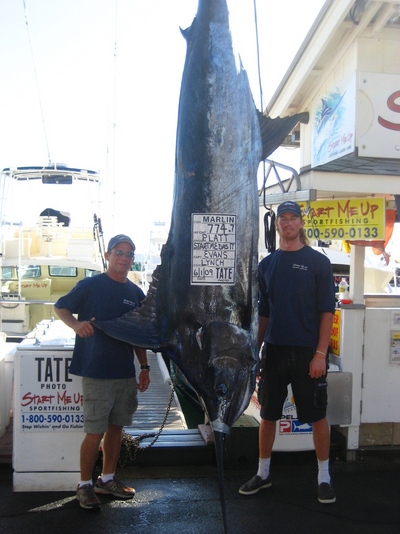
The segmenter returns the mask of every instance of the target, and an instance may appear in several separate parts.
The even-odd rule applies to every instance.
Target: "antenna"
[[[26,26],[28,34],[30,48],[35,78],[40,110],[41,115],[45,141],[46,146],[49,165],[50,166],[52,165],[52,161],[50,155],[49,145],[48,142],[46,129],[44,116],[38,80],[34,55],[28,20],[28,18],[25,0],[23,0],[25,18]]]

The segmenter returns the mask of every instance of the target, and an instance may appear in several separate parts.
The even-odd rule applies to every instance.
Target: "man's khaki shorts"
[[[84,400],[84,431],[89,434],[102,434],[106,432],[109,425],[124,426],[129,426],[132,422],[132,417],[138,407],[136,378],[120,379],[99,379],[84,377],[82,379],[82,385]]]

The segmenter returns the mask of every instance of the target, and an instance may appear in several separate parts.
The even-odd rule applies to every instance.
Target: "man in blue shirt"
[[[330,434],[326,417],[327,399],[327,355],[331,332],[335,301],[332,269],[328,258],[310,247],[303,228],[304,224],[300,207],[296,202],[287,201],[277,207],[276,229],[280,237],[280,248],[263,259],[259,266],[259,331],[258,338],[259,348],[263,343],[262,369],[259,384],[259,395],[261,420],[259,431],[259,466],[257,474],[239,488],[239,494],[250,495],[271,486],[270,462],[276,429],[276,421],[281,418],[283,404],[287,395],[287,385],[291,384],[299,421],[312,424],[314,444],[318,463],[318,501],[325,504],[333,503],[336,499],[331,483],[329,471]]]
[[[77,498],[81,507],[88,509],[96,508],[100,504],[96,493],[113,495],[121,499],[129,499],[135,495],[135,489],[126,486],[114,476],[120,452],[122,431],[123,427],[131,424],[133,414],[137,408],[137,389],[142,392],[147,390],[150,382],[146,349],[134,348],[129,344],[108,336],[91,324],[95,321],[115,319],[140,306],[145,296],[141,289],[126,277],[134,261],[135,245],[127,235],[119,234],[110,240],[105,257],[108,262],[108,268],[106,272],[96,276],[83,279],[66,295],[58,300],[55,305],[55,314],[76,332],[76,340],[69,373],[81,376],[84,401],[84,428],[86,435],[81,446],[80,458],[81,478],[77,490]],[[103,462],[102,473],[93,487],[92,476],[102,438]],[[134,351],[142,369],[136,383],[134,361]]]

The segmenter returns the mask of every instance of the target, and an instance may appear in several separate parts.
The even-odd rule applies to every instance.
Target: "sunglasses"
[[[124,256],[128,258],[134,258],[135,256],[134,252],[130,251],[125,252],[121,250],[114,250],[113,252],[116,256],[120,257]]]

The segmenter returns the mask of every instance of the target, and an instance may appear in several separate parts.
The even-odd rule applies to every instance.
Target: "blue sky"
[[[131,233],[139,248],[147,243],[147,227],[154,220],[169,220],[173,184],[175,137],[178,100],[186,47],[179,30],[190,25],[197,10],[197,0],[25,0],[29,34],[25,19],[24,0],[0,0],[0,166],[47,165],[49,159],[72,166],[100,170],[102,177],[102,217],[105,236],[120,232]],[[265,106],[274,92],[325,0],[288,0],[281,2],[258,0],[257,7],[262,80]],[[250,80],[256,105],[260,106],[256,59],[256,48],[253,0],[228,0],[232,21],[233,36]],[[34,63],[38,81],[40,102],[35,77]]]

